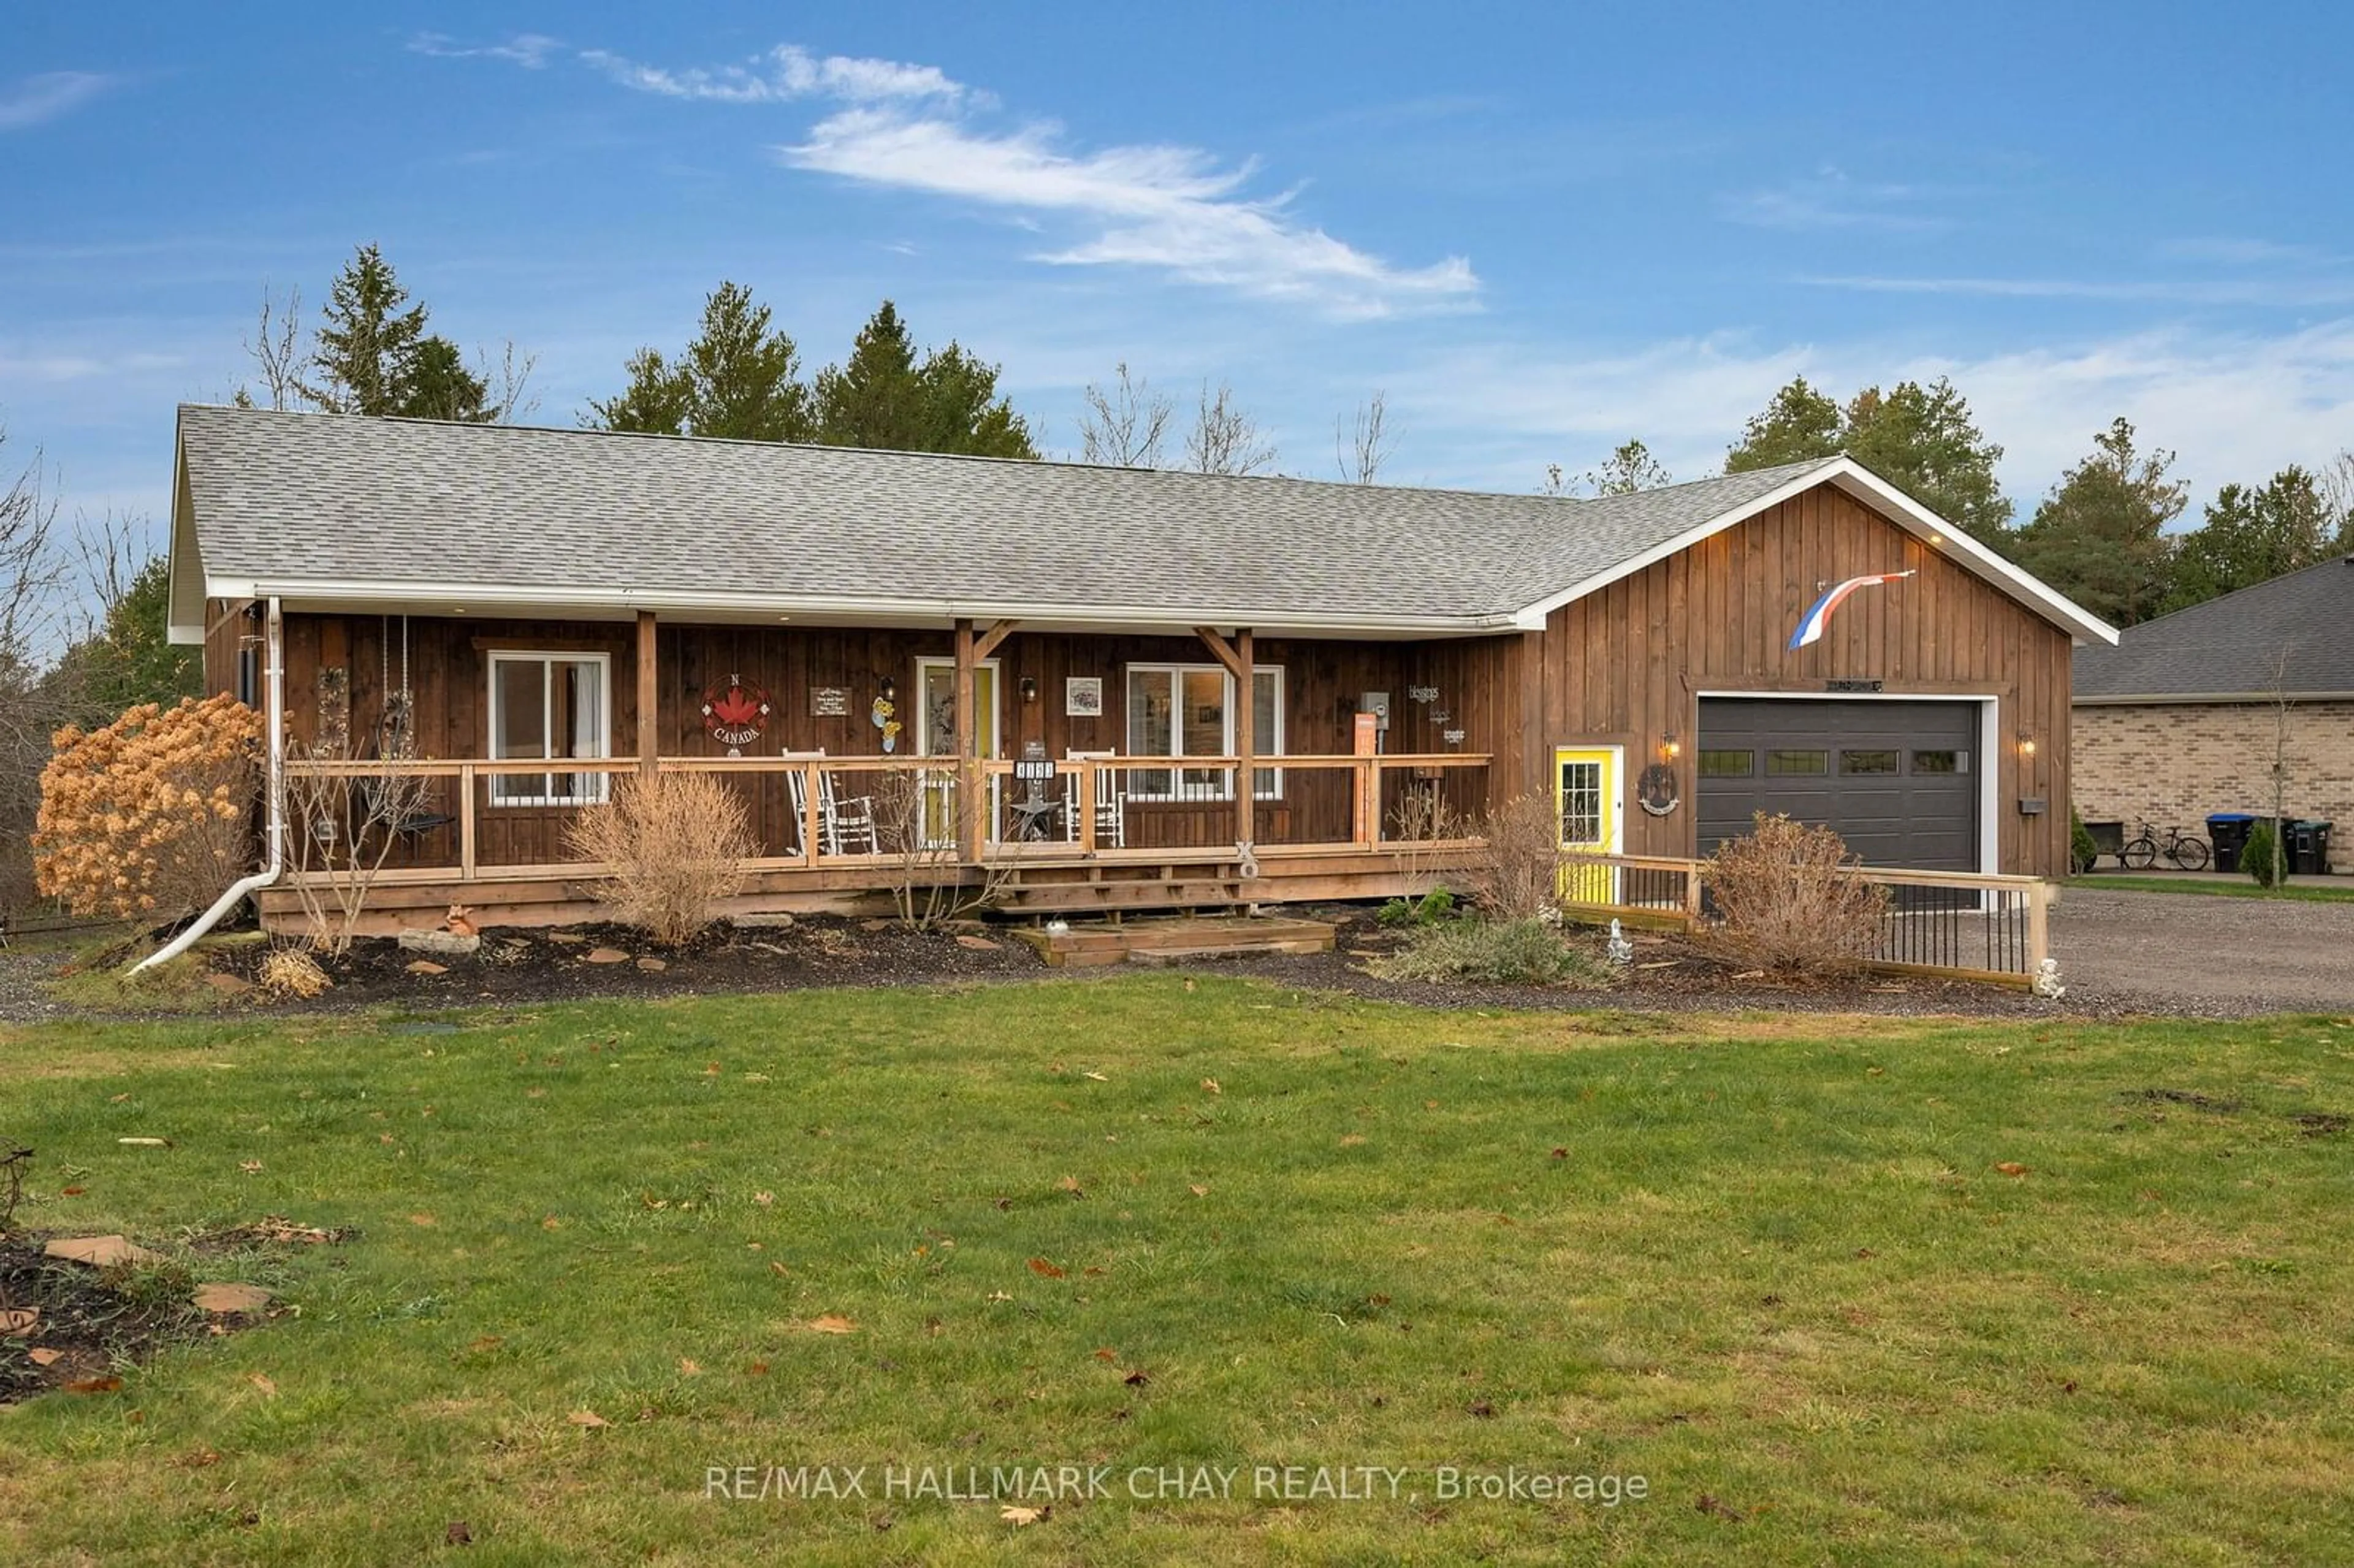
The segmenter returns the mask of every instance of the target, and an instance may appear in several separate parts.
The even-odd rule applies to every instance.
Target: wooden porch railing
[[[718,776],[741,792],[760,853],[746,863],[750,871],[901,868],[912,858],[950,866],[968,861],[1155,861],[1471,846],[1470,825],[1487,807],[1488,756],[1437,755],[1256,757],[1252,761],[1254,841],[1238,842],[1237,758],[1126,757],[981,761],[981,846],[970,855],[962,844],[961,761],[954,757],[660,758],[658,771]],[[610,796],[612,777],[641,771],[638,758],[599,759],[317,760],[298,765],[325,779],[415,780],[416,803],[378,881],[388,883],[578,878],[608,868],[568,856],[565,829]],[[856,851],[827,852],[829,816],[836,824],[862,815],[873,825]],[[316,877],[297,854],[293,878]],[[299,849],[306,829],[297,822],[291,835]]]
[[[2033,877],[1862,867],[1860,875],[1891,893],[1870,967],[1878,971],[1967,978],[2029,985],[2050,955],[2049,913],[2054,891],[2052,884]],[[1707,863],[1690,859],[1572,853],[1563,857],[1564,907],[1573,918],[1595,924],[1616,918],[1628,926],[1691,930],[1708,920]]]

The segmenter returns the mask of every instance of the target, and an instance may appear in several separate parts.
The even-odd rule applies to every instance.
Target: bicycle
[[[2168,828],[2166,842],[2161,846],[2149,821],[2143,821],[2137,836],[2124,844],[2120,857],[2125,866],[2137,871],[2150,869],[2161,853],[2180,870],[2200,871],[2209,865],[2212,852],[2207,841],[2176,828]]]

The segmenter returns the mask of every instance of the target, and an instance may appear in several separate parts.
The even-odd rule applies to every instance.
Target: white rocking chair
[[[1125,811],[1128,796],[1124,772],[1108,768],[1095,768],[1095,835],[1097,847],[1125,848]],[[1064,815],[1066,840],[1076,843],[1080,838],[1078,771],[1068,773],[1069,802]],[[1118,757],[1116,751],[1087,751],[1073,749],[1066,751],[1065,759],[1071,762],[1098,762]]]
[[[877,853],[879,842],[872,798],[838,795],[832,773],[820,769],[817,775],[819,848],[821,854]],[[808,821],[807,773],[796,768],[786,774],[798,842],[802,826]],[[810,753],[780,752],[780,757],[789,761],[825,758],[823,748]]]

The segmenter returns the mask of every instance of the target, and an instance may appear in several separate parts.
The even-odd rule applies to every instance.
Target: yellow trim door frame
[[[1576,866],[1565,857],[1581,853],[1614,854],[1624,853],[1625,772],[1623,747],[1556,747],[1553,757],[1557,842],[1564,856],[1561,873],[1561,895],[1565,902],[1585,904],[1617,904],[1620,879],[1617,867],[1600,865]]]

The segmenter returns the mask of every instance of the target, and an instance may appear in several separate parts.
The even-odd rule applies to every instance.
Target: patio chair
[[[1124,847],[1127,792],[1124,772],[1108,767],[1095,769],[1095,832],[1097,847]],[[1069,774],[1070,807],[1064,814],[1066,841],[1076,842],[1080,836],[1078,804],[1078,773]],[[1115,750],[1091,751],[1073,749],[1066,751],[1065,760],[1075,762],[1097,762],[1117,758]]]
[[[832,772],[818,771],[818,820],[820,853],[829,855],[879,853],[879,842],[872,799],[866,796],[849,797],[839,795]],[[798,842],[800,827],[808,818],[807,773],[796,768],[786,774]],[[781,752],[779,757],[788,761],[825,758],[826,752],[822,748],[814,752]]]

